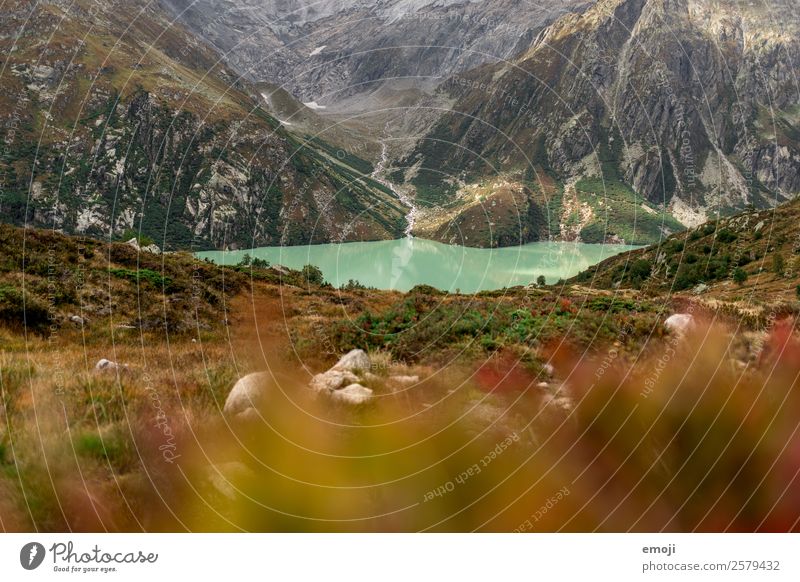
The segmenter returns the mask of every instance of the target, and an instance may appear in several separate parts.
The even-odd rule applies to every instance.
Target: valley
[[[775,206],[800,192],[800,154],[798,150],[798,87],[790,64],[799,54],[796,10],[781,19],[740,0],[614,0],[529,3],[516,0],[425,2],[274,3],[268,0],[235,0],[216,10],[212,3],[166,0],[143,7],[105,8],[90,1],[37,3],[17,0],[13,7],[27,18],[9,16],[0,23],[7,54],[0,77],[4,142],[1,164],[3,220],[119,240],[136,231],[171,249],[226,249],[395,239],[410,235],[450,244],[490,249],[546,241],[645,245],[718,216]]]
[[[793,0],[156,0],[6,0],[0,17],[0,532],[791,532],[800,529],[798,398],[800,290],[800,12]],[[353,561],[362,547],[353,544],[344,557]]]

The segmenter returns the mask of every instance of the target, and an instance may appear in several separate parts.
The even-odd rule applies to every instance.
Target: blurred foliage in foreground
[[[42,377],[44,367],[4,356],[2,363],[2,405],[0,443],[0,525],[4,530],[141,531],[631,531],[786,531],[800,529],[800,445],[797,378],[800,371],[800,342],[786,321],[774,327],[758,361],[742,369],[732,365],[728,352],[730,337],[722,329],[702,328],[685,338],[670,337],[634,364],[615,358],[613,351],[585,358],[556,343],[549,353],[562,387],[553,395],[536,388],[542,378],[511,358],[490,358],[475,368],[462,364],[442,367],[418,385],[400,392],[382,393],[368,406],[354,410],[311,398],[305,373],[271,360],[270,394],[257,421],[234,425],[219,412],[234,376],[202,366],[190,348],[174,346],[166,359],[178,370],[176,394],[168,397],[148,388],[152,378],[143,370],[100,376],[76,370],[59,384]],[[198,387],[189,390],[191,369]],[[83,414],[83,422],[64,423]]]

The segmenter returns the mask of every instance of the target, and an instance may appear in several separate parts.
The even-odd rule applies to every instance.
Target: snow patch
[[[327,107],[317,104],[316,101],[309,101],[311,102],[307,102],[303,103],[303,105],[313,110],[319,110],[324,109]]]
[[[315,56],[319,54],[325,49],[327,45],[323,45],[321,46],[316,48],[307,56],[311,57]]]

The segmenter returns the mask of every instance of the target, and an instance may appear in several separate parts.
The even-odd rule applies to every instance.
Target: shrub
[[[319,286],[324,284],[324,277],[322,271],[317,267],[313,265],[305,265],[301,271],[303,281],[310,285]]]
[[[740,267],[735,269],[733,274],[733,278],[736,283],[740,285],[746,281],[748,277],[747,273]]]
[[[674,290],[683,290],[694,286],[701,282],[701,278],[699,270],[696,265],[687,265],[683,264],[678,270],[675,278],[674,285]]]
[[[651,262],[645,259],[638,259],[632,262],[628,270],[628,275],[629,279],[634,286],[639,286],[650,276],[652,269]]]
[[[544,275],[539,275],[536,280],[536,282],[538,286],[542,286],[546,285],[546,279]]]
[[[773,255],[772,262],[772,271],[779,276],[783,275],[785,268],[785,262],[783,257],[781,253],[777,253]]]
[[[347,283],[340,286],[340,289],[349,291],[356,290],[364,290],[368,288],[357,280],[349,279]]]
[[[0,322],[14,327],[23,325],[33,329],[43,328],[48,322],[48,305],[43,301],[35,296],[9,285],[0,285]]]
[[[171,292],[173,283],[171,277],[165,276],[159,273],[149,269],[139,269],[135,270],[123,268],[109,269],[109,273],[113,276],[139,284],[143,282],[149,283],[158,289],[162,289],[166,292]]]

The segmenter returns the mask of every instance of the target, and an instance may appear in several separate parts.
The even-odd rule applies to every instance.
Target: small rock
[[[359,378],[351,372],[346,370],[341,370],[331,369],[331,370],[314,376],[310,383],[310,387],[317,392],[331,392],[351,384],[358,384]]]
[[[673,314],[667,318],[664,324],[669,331],[677,334],[678,335],[684,335],[694,327],[694,317],[690,314],[680,313],[678,314]]]
[[[116,362],[103,358],[98,361],[95,366],[95,371],[114,371],[127,369],[127,365],[120,364]]]
[[[555,371],[553,365],[549,363],[545,363],[543,366],[543,369],[547,375],[552,376],[554,375]]]
[[[83,326],[85,323],[85,319],[77,315],[71,315],[68,320],[77,325]]]
[[[373,395],[373,391],[368,388],[356,383],[357,384],[351,384],[342,389],[333,392],[332,395],[335,399],[350,404],[357,405],[365,403],[371,399]]]
[[[701,283],[699,284],[693,288],[693,293],[697,295],[701,294],[707,290],[709,288],[707,284]]]
[[[248,408],[257,408],[265,402],[267,393],[267,385],[269,377],[269,372],[259,372],[249,374],[239,379],[233,387],[226,400],[223,410],[225,414],[237,417],[241,413],[245,412]]]
[[[360,349],[353,349],[345,355],[333,366],[332,370],[361,371],[365,372],[370,370],[371,366],[371,362],[366,352]]]

